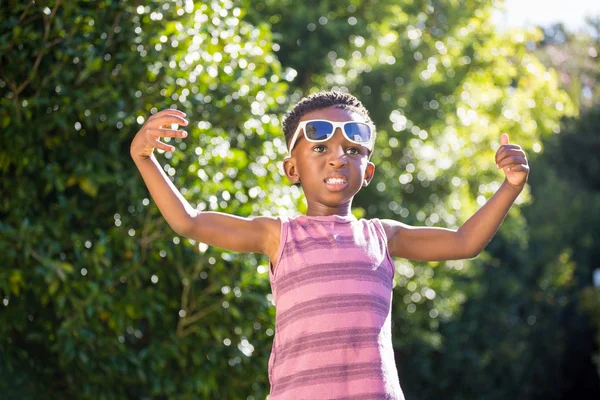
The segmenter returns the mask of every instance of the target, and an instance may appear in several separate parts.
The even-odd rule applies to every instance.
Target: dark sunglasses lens
[[[348,123],[344,126],[344,130],[347,136],[352,140],[356,142],[361,143],[369,142],[371,138],[371,128],[367,124],[356,122],[351,122],[353,123]]]
[[[333,133],[333,126],[330,122],[324,121],[314,121],[307,123],[305,128],[305,132],[308,138],[312,140],[324,140],[330,137]]]

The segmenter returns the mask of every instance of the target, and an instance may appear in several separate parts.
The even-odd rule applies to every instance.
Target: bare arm
[[[130,151],[132,157],[161,213],[167,222],[176,233],[194,240],[233,251],[246,252],[258,252],[266,254],[273,260],[278,247],[280,225],[278,219],[265,217],[245,218],[215,212],[200,212],[194,209],[181,194],[167,176],[153,154],[153,149],[158,148],[168,151],[174,151],[174,147],[159,141],[159,137],[187,137],[186,131],[163,128],[172,124],[188,125],[182,112],[175,110],[166,110],[152,116],[140,130],[132,142]]]
[[[418,261],[439,261],[471,258],[477,256],[490,242],[520,191],[504,182],[494,196],[461,226],[458,230],[430,227],[414,227],[392,220],[386,220],[382,221],[388,233],[389,240],[388,244],[391,255]]]
[[[389,220],[382,220],[388,237],[388,246],[391,255],[418,261],[436,261],[471,258],[479,254],[491,240],[505,217],[508,211],[523,188],[529,172],[529,167],[524,153],[519,146],[508,144],[508,136],[501,138],[502,145],[496,155],[496,162],[499,168],[503,168],[507,178],[496,193],[471,217],[457,230],[441,228],[419,227],[412,227],[397,221]]]

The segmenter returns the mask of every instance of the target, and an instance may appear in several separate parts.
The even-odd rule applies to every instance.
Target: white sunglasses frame
[[[330,139],[336,131],[339,128],[346,139],[355,144],[361,145],[370,150],[369,157],[370,158],[373,152],[373,145],[375,129],[374,125],[366,122],[356,121],[345,121],[341,122],[337,121],[332,121],[324,119],[312,119],[310,120],[300,121],[296,130],[291,140],[288,153],[288,157],[291,157],[291,153],[296,143],[301,130],[304,130],[307,124],[311,122],[327,122],[333,124],[333,134],[325,139],[317,140],[308,138],[304,132],[304,136],[307,141],[314,143],[323,143]],[[350,123],[358,123],[366,125],[371,129],[371,137],[369,141],[365,142],[357,142],[350,138],[349,138],[344,129],[344,126]]]

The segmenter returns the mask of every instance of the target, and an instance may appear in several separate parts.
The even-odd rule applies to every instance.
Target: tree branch
[[[112,43],[112,39],[114,35],[115,31],[115,28],[119,25],[120,19],[123,13],[122,9],[121,12],[120,10],[116,15],[114,21],[110,30],[108,34],[108,37],[106,41],[106,47],[107,51],[108,49]]]
[[[190,286],[191,287],[190,283],[187,277],[186,277],[182,279],[183,287],[183,289],[181,299],[181,309],[186,311],[187,313],[189,301]]]
[[[187,336],[200,330],[199,329],[197,326],[193,326],[188,329],[182,329],[177,331],[177,336],[180,338],[186,337]]]
[[[15,84],[11,81],[8,78],[5,74],[2,66],[4,65],[0,62],[0,78],[5,81],[13,92],[15,92],[17,88]]]
[[[54,43],[47,43],[49,37],[51,25],[53,20],[60,5],[62,0],[57,0],[49,18],[44,20],[44,35],[43,39],[44,45],[39,51],[31,71],[28,77],[14,92],[16,97],[30,84],[36,73],[42,58],[45,54],[46,50],[58,42]]]
[[[25,18],[30,6],[35,3],[33,0],[30,0],[27,5],[24,11],[19,19],[19,25],[23,20]]]
[[[219,306],[217,303],[214,303],[207,307],[206,307],[192,315],[193,316],[187,317],[187,316],[180,319],[180,321],[178,325],[180,325],[182,329],[191,324],[192,324],[197,321],[204,317],[210,313],[216,310]]]

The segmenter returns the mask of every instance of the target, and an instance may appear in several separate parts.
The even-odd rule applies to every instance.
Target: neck
[[[351,210],[351,202],[350,202],[335,206],[330,206],[323,204],[308,204],[306,215],[309,216],[329,216],[333,215],[346,216],[352,215]]]

